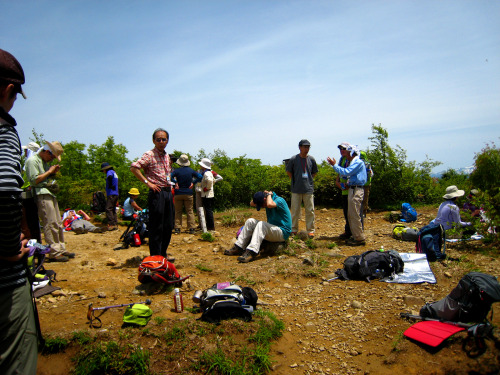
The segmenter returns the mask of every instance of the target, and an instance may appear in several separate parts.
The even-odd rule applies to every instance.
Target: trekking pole
[[[403,318],[408,319],[412,319],[426,321],[434,321],[449,324],[468,329],[472,327],[479,325],[477,324],[469,324],[458,322],[447,321],[439,319],[424,317],[418,315],[414,315],[407,313],[400,313],[400,317]]]
[[[152,301],[148,299],[144,302],[132,303],[116,305],[101,307],[95,307],[97,308],[92,307],[92,303],[89,304],[87,314],[87,318],[89,321],[90,326],[93,328],[99,328],[102,326],[102,322],[99,317],[109,309],[111,308],[128,307],[129,307],[135,304],[141,304],[150,305]],[[99,311],[97,310],[102,310],[102,312],[97,316],[95,316],[95,311]],[[99,323],[94,323],[94,321],[96,321]]]
[[[338,276],[327,280],[326,279],[327,282],[332,281],[340,278]]]

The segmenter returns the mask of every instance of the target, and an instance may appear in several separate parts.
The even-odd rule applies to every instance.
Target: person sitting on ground
[[[131,188],[129,192],[128,191],[129,196],[125,201],[123,206],[124,212],[122,219],[125,220],[131,221],[135,219],[137,213],[141,211],[142,211],[142,209],[136,202],[137,197],[141,194],[137,188]]]
[[[258,212],[262,207],[266,208],[267,221],[260,221],[253,218],[249,218],[242,229],[234,246],[223,253],[226,255],[241,255],[236,259],[241,263],[246,263],[254,259],[259,252],[263,239],[272,242],[283,242],[287,240],[292,231],[292,219],[290,211],[285,200],[274,192],[270,191],[260,191],[254,194],[253,199],[250,203],[251,206],[256,207]]]
[[[73,230],[77,234],[85,234],[89,232],[94,233],[102,233],[108,230],[104,227],[98,227],[94,225],[90,222],[91,218],[83,210],[79,210],[76,214],[75,210],[67,209],[62,217],[63,224],[66,231]]]
[[[464,195],[464,190],[460,190],[454,185],[446,187],[446,193],[443,197],[445,200],[440,206],[438,210],[437,217],[430,223],[441,224],[445,230],[457,227],[467,227],[471,226],[471,222],[462,222],[460,215],[460,210],[456,203],[456,199]],[[470,232],[474,233],[473,229],[467,231],[463,233]]]

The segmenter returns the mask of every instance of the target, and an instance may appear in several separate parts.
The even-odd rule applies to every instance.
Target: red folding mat
[[[437,321],[423,321],[415,324],[409,328],[404,333],[405,336],[412,339],[430,346],[436,347],[442,343],[446,339],[458,332],[466,330],[465,328]]]

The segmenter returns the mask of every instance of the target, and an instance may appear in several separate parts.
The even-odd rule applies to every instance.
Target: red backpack
[[[181,278],[173,263],[169,262],[166,258],[160,255],[155,255],[153,256],[149,256],[144,259],[138,268],[139,273],[138,278],[139,282],[144,283],[155,282],[169,284],[173,284],[177,283],[180,284],[190,276]]]

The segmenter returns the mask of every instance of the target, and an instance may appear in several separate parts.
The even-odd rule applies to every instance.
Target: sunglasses
[[[156,138],[155,141],[158,142],[166,142],[169,140],[166,138]]]

